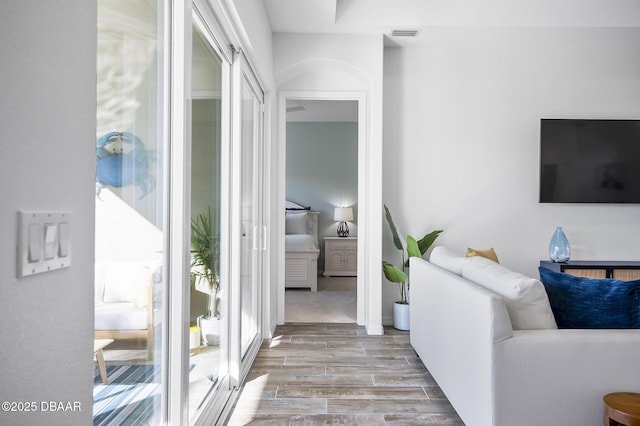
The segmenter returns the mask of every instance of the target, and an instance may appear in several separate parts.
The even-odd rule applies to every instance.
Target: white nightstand
[[[324,276],[357,276],[357,237],[324,237],[324,247],[325,261]]]

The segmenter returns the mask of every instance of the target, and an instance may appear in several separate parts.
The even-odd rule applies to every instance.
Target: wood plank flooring
[[[287,324],[277,327],[273,340],[264,342],[251,369],[229,421],[229,425],[265,424],[296,425],[340,424],[347,425],[464,425],[410,345],[408,333],[385,327],[385,336],[368,336],[364,328],[353,324],[335,324]]]

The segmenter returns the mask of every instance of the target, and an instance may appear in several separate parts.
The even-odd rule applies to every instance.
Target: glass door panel
[[[222,147],[223,107],[222,85],[227,69],[201,29],[195,23],[192,35],[192,66],[191,79],[192,91],[191,114],[191,259],[190,322],[189,403],[189,414],[191,423],[195,420],[211,393],[228,391],[227,377],[228,373],[228,281],[223,273],[222,261],[228,227],[222,226],[222,211],[228,203],[222,196]]]
[[[260,216],[261,177],[262,105],[262,97],[256,92],[247,75],[243,73],[243,77],[241,85],[241,189],[241,217],[242,223],[241,262],[241,357],[245,356],[248,350],[257,337],[260,323],[260,299],[261,239],[262,230]]]
[[[94,424],[160,424],[162,419],[162,400],[165,357],[162,351],[163,321],[166,304],[163,296],[167,286],[165,270],[167,259],[164,203],[167,195],[163,183],[166,170],[164,155],[166,138],[162,130],[165,78],[163,72],[163,1],[143,0],[98,0],[97,6],[97,93],[95,237],[95,333],[94,348],[102,348],[105,368],[97,364],[94,376]]]

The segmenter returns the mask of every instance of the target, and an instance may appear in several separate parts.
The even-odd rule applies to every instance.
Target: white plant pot
[[[394,305],[394,328],[401,330],[410,330],[410,304],[403,304],[396,302]]]
[[[198,316],[198,324],[200,328],[202,337],[202,344],[210,346],[218,346],[220,343],[220,326],[221,320],[214,317],[210,317]]]

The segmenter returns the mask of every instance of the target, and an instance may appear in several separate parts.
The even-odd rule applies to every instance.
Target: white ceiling
[[[385,35],[387,45],[407,45],[420,42],[420,36],[414,39],[390,37],[391,29],[422,29],[428,27],[456,26],[493,27],[640,27],[640,0],[263,0],[270,20],[272,31],[276,33],[357,33]]]
[[[452,27],[515,27],[532,28],[619,27],[640,28],[640,0],[264,0],[273,33],[351,33],[384,35],[386,46],[413,46],[428,42],[429,31],[423,31],[416,37],[391,37],[391,31],[395,29],[422,29]],[[329,104],[318,101],[308,101],[305,110],[293,111],[287,114],[288,121],[357,121],[357,110],[345,111],[342,104]],[[300,106],[304,101],[291,101]]]

